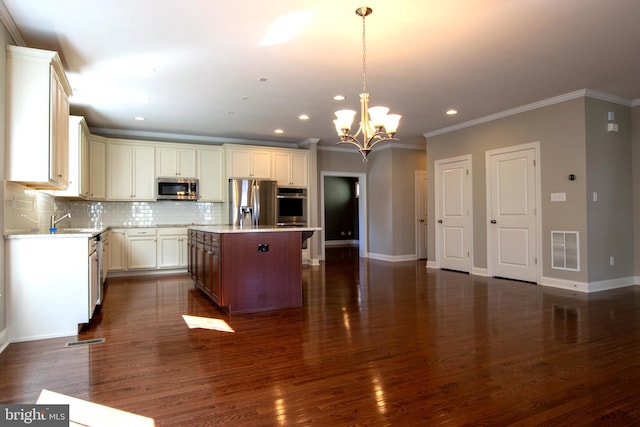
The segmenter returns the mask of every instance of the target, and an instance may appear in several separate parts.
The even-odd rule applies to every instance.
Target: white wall
[[[0,176],[4,182],[5,174],[5,153],[6,147],[5,134],[6,122],[5,124],[6,110],[6,89],[5,85],[6,77],[6,51],[3,47],[7,44],[14,44],[13,40],[4,26],[0,24],[0,44],[2,47],[0,54],[0,151]],[[5,276],[4,275],[5,270],[4,242],[0,247],[0,269],[3,273],[0,276],[0,352],[8,343],[6,324]],[[5,220],[4,209],[0,209],[0,229],[4,230],[5,224]],[[5,197],[4,186],[0,186],[0,196],[4,206]]]

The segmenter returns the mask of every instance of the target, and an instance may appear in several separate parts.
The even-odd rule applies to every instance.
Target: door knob
[[[443,222],[440,218],[437,222],[441,224],[443,223]]]
[[[491,220],[491,222],[490,220],[491,224],[495,224],[498,222],[495,220]]]

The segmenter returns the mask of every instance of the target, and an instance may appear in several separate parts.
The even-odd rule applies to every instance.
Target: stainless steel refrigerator
[[[229,179],[229,224],[246,227],[253,227],[266,225],[271,226],[276,226],[277,218],[277,182],[272,180],[244,179]]]

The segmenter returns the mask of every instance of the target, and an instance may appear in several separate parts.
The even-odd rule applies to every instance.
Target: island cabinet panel
[[[197,287],[219,306],[231,313],[243,313],[263,311],[302,306],[302,294],[301,231],[220,233],[189,230],[189,272]]]
[[[231,233],[222,235],[222,280],[226,302],[229,312],[242,312],[263,311],[289,307],[298,307],[302,305],[301,264],[301,232],[263,232],[261,233]]]

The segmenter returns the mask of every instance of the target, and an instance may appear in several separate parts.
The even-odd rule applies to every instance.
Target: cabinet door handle
[[[491,220],[490,222],[491,224],[495,224],[498,222],[495,220]]]
[[[443,220],[439,219],[437,222],[441,224],[443,223]]]

